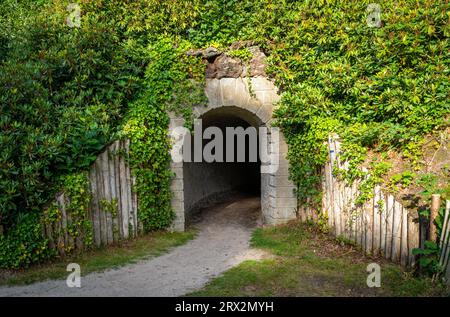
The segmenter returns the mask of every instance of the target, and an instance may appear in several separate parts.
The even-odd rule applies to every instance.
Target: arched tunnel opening
[[[192,158],[194,157],[195,138],[202,135],[202,161],[183,162],[184,196],[184,201],[186,220],[189,223],[201,216],[203,211],[212,206],[225,202],[232,202],[241,199],[252,199],[257,202],[259,210],[260,208],[261,182],[261,165],[259,155],[259,141],[258,128],[260,124],[255,116],[246,110],[239,109],[234,107],[211,109],[201,117],[194,129],[201,130],[201,134],[191,133]],[[210,143],[209,150],[214,156],[215,161],[205,159],[205,147],[214,139],[216,146],[212,148]],[[218,143],[218,134],[213,135],[207,131],[217,131],[220,130],[223,143]],[[246,144],[241,144],[244,139]],[[216,147],[222,144],[221,148]]]

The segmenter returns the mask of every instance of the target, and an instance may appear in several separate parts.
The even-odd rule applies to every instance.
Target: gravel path
[[[249,242],[251,233],[257,224],[260,211],[259,198],[238,197],[205,210],[194,225],[198,230],[198,236],[193,240],[182,246],[175,248],[167,254],[151,259],[128,265],[118,269],[110,270],[100,273],[92,273],[81,277],[81,288],[70,288],[66,286],[65,280],[39,282],[28,286],[0,287],[0,296],[180,296],[201,288],[211,279],[219,275],[226,270],[248,259],[260,259],[266,256],[264,252],[249,248]]]

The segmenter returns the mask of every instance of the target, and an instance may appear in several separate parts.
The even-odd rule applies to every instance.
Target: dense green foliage
[[[51,6],[42,11],[35,4],[30,11],[28,1],[6,1],[0,9],[8,13],[6,21],[2,21],[2,38],[7,37],[0,69],[0,146],[1,150],[0,161],[0,222],[8,227],[16,221],[16,217],[22,212],[40,212],[57,189],[53,185],[59,176],[88,167],[105,144],[109,141],[114,127],[126,110],[123,106],[124,101],[132,98],[137,88],[136,77],[141,71],[137,63],[131,63],[132,57],[121,45],[118,32],[94,15],[86,16],[80,29],[70,28],[63,22],[66,14],[63,9]]]
[[[138,19],[148,12],[133,1],[82,1],[82,22],[79,28],[71,28],[64,22],[69,13],[65,8],[70,1],[26,1],[8,0],[3,2],[0,11],[0,194],[0,225],[5,234],[2,238],[2,266],[14,267],[27,265],[45,258],[31,255],[37,244],[46,244],[41,232],[35,228],[41,226],[40,221],[49,221],[48,217],[42,220],[38,216],[53,199],[55,193],[65,187],[61,180],[74,173],[88,168],[102,148],[118,135],[124,118],[128,111],[128,104],[145,89],[144,72],[150,56],[147,45],[160,36],[168,24],[158,19],[166,19],[164,1],[153,1],[153,6],[162,12],[159,16],[144,32]],[[164,176],[153,171],[155,177],[149,175],[148,170],[136,171],[139,175],[147,175],[138,184],[139,190],[146,186],[151,189],[145,193],[166,192],[158,197],[151,195],[141,201],[146,211],[150,200],[156,201],[158,207],[165,206],[163,210],[153,207],[155,217],[162,215],[163,219],[144,219],[145,229],[167,226],[171,218],[168,203],[168,173],[166,168],[168,147],[157,147],[166,143],[165,133],[153,133],[167,128],[167,120],[157,119],[165,116],[164,105],[145,104],[143,99],[141,109],[149,107],[152,123],[156,127],[145,145],[149,146],[141,160],[151,161],[156,158],[160,163]],[[77,209],[74,213],[80,213],[78,228],[72,228],[74,237],[80,234],[87,235],[89,223],[84,217],[85,209]],[[80,187],[66,188],[74,200],[80,192],[73,192]],[[46,214],[58,215],[58,211],[51,206]],[[89,244],[91,237],[83,236],[85,244]],[[27,252],[25,257],[21,252],[21,248]],[[121,10],[130,7],[126,14]],[[23,247],[18,249],[17,244],[23,243]],[[86,201],[77,201],[84,206]],[[140,14],[132,11],[139,10]]]
[[[290,145],[290,157],[294,167],[293,175],[300,187],[300,191],[306,198],[312,194],[309,182],[302,181],[317,173],[326,158],[325,132],[337,132],[344,140],[344,150],[350,166],[347,177],[349,181],[364,177],[358,166],[363,162],[368,148],[375,148],[379,151],[391,149],[406,149],[412,143],[417,143],[424,135],[443,125],[449,112],[449,81],[448,4],[431,1],[387,1],[382,4],[382,28],[369,28],[366,23],[366,3],[340,1],[339,6],[321,5],[319,0],[316,5],[301,4],[298,12],[307,12],[297,26],[292,25],[292,30],[284,36],[285,46],[275,48],[278,62],[276,72],[286,92],[278,112],[279,122],[285,129]]]
[[[42,236],[42,225],[39,220],[41,215],[34,213],[29,213],[27,214],[23,214],[19,217],[17,225],[5,235],[0,235],[0,268],[17,268],[27,266],[33,263],[46,260],[56,255],[55,251],[48,248],[48,240]]]
[[[131,160],[137,179],[142,221],[146,230],[165,227],[171,220],[168,162],[167,110],[181,112],[187,119],[191,115],[190,106],[204,102],[201,92],[203,66],[195,58],[184,55],[186,49],[212,46],[223,49],[236,41],[250,40],[261,46],[268,56],[269,72],[283,93],[276,116],[288,142],[292,178],[297,185],[300,200],[314,202],[320,198],[320,171],[327,154],[324,143],[331,131],[340,134],[351,169],[340,173],[348,182],[363,178],[361,203],[369,197],[370,188],[379,181],[388,166],[375,162],[366,174],[359,169],[370,148],[382,153],[392,149],[400,151],[417,170],[420,140],[446,125],[449,111],[449,4],[444,1],[424,0],[382,1],[381,8],[381,27],[370,28],[367,23],[367,5],[373,1],[313,0],[296,1],[284,0],[192,0],[84,0],[79,2],[82,12],[80,28],[70,28],[66,23],[68,1],[4,0],[0,9],[0,222],[8,236],[23,215],[40,213],[60,188],[56,185],[61,177],[87,169],[97,155],[112,139],[125,136],[131,139]]]
[[[164,228],[168,226],[174,218],[170,203],[171,193],[169,188],[172,177],[172,173],[168,167],[170,160],[170,143],[167,129],[169,121],[168,110],[184,115],[187,120],[191,118],[193,106],[204,103],[205,99],[203,91],[203,69],[201,61],[187,57],[185,53],[188,48],[188,43],[182,42],[176,49],[170,40],[160,40],[148,48],[150,61],[145,74],[144,84],[147,88],[131,106],[123,128],[123,135],[131,140],[130,157],[130,162],[136,177],[136,191],[139,197],[139,216],[145,231]]]

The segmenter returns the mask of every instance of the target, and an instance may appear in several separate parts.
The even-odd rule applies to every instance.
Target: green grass
[[[120,244],[97,249],[72,257],[61,258],[54,262],[41,265],[37,265],[25,270],[15,271],[0,271],[0,285],[19,285],[28,284],[49,279],[59,279],[67,277],[68,273],[66,270],[67,264],[74,262],[79,264],[83,275],[88,273],[102,271],[106,269],[115,268],[144,259],[158,256],[166,252],[172,248],[183,244],[195,237],[195,232],[191,230],[186,232],[154,232],[133,240],[122,241]]]
[[[294,222],[287,225],[271,228],[258,229],[254,232],[251,246],[269,251],[275,256],[261,261],[246,261],[228,271],[205,286],[202,290],[189,294],[189,296],[449,296],[448,291],[442,285],[432,283],[429,278],[420,277],[414,277],[412,273],[405,271],[397,265],[389,263],[382,259],[363,256],[359,250],[353,246],[346,244],[320,232],[315,228]],[[368,264],[374,262],[381,265],[381,288],[369,288],[366,283],[368,274],[366,270]]]

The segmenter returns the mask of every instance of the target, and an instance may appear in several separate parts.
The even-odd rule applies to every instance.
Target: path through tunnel
[[[258,202],[258,206],[260,210],[261,179],[258,146],[258,130],[259,122],[248,111],[232,107],[209,110],[201,118],[201,125],[197,124],[195,128],[200,132],[201,128],[203,139],[202,144],[203,154],[209,153],[214,154],[214,161],[209,160],[203,155],[201,162],[194,161],[195,143],[196,133],[191,134],[192,162],[183,162],[184,198],[187,223],[194,218],[202,217],[200,212],[212,206],[225,202],[235,202],[239,200],[251,198]],[[218,149],[219,144],[212,148],[210,143],[209,152],[205,152],[205,147],[212,141],[218,141],[218,135],[209,133],[207,131],[215,131],[219,129],[223,138],[222,146]],[[242,140],[245,140],[245,145],[241,144]]]

